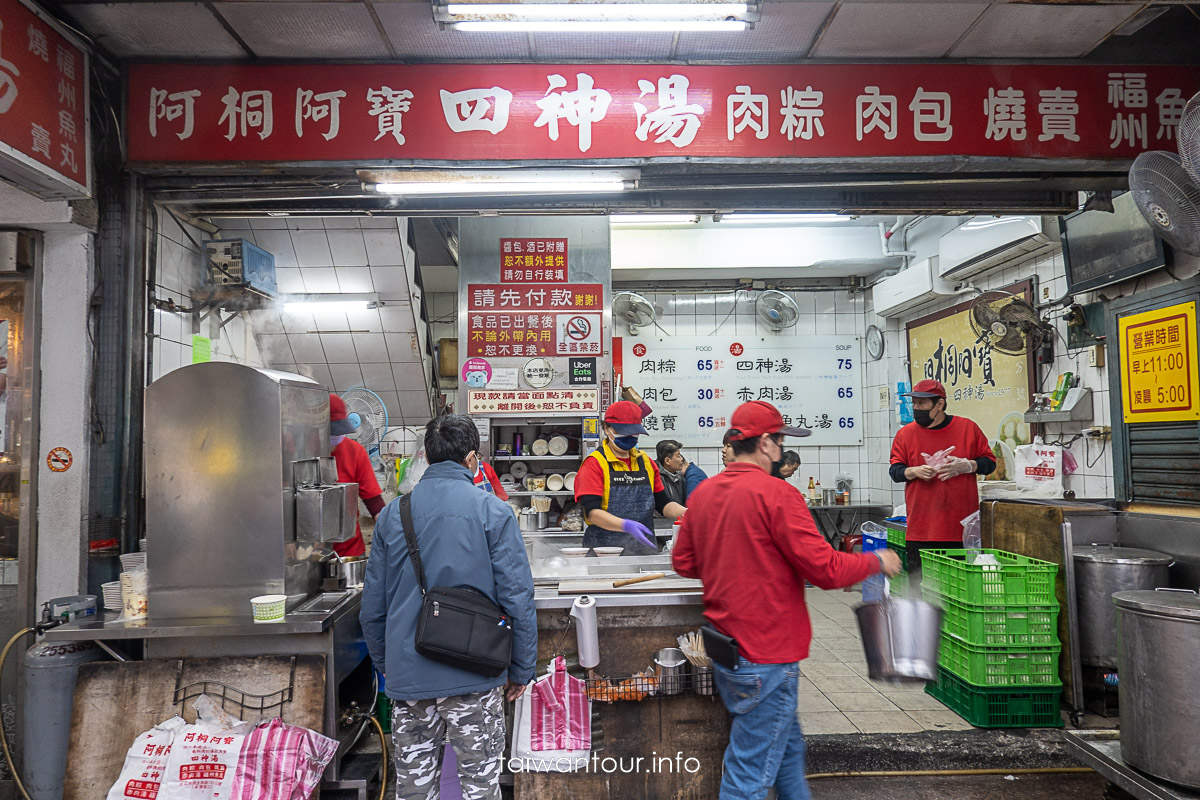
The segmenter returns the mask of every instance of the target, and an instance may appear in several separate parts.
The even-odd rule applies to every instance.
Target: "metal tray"
[[[1119,731],[1074,730],[1065,732],[1065,740],[1069,753],[1139,800],[1200,800],[1200,792],[1164,782],[1140,772],[1126,764],[1121,757]]]

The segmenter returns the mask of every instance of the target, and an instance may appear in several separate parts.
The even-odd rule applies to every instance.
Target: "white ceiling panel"
[[[321,217],[302,215],[279,218],[288,230],[325,230],[324,219]]]
[[[206,7],[206,2],[149,2],[127,4],[74,3],[64,4],[63,8],[77,20],[97,43],[121,58],[151,57],[160,59],[173,58],[239,59],[248,56],[244,50]]]
[[[833,19],[810,55],[819,58],[940,58],[952,47],[988,7],[978,3],[932,2],[914,3],[876,3],[847,3],[840,6]]]
[[[277,288],[280,293],[303,293],[305,290],[301,270],[297,268],[281,268],[277,266],[275,272]]]
[[[533,36],[533,57],[538,60],[552,62],[560,60],[604,60],[661,62],[670,59],[674,33],[626,34],[601,34],[584,36],[567,34],[537,34]]]
[[[414,333],[402,333],[384,332],[390,359],[394,364],[398,362],[419,362],[419,351]]]
[[[433,19],[429,3],[392,2],[374,4],[374,10],[400,59],[463,61],[530,60],[529,37],[525,34],[468,33],[450,30],[440,31]]]
[[[313,305],[312,312],[314,329],[323,332],[349,332],[350,328],[347,319],[347,315],[344,311],[322,308],[322,304],[318,303]]]
[[[332,267],[332,258],[326,232],[323,228],[319,230],[293,230],[289,232],[295,252],[297,263],[300,267]]]
[[[367,253],[367,263],[373,266],[387,266],[404,264],[404,260],[399,231],[393,227],[392,229],[385,229],[363,230],[363,236]]]
[[[300,333],[296,334],[288,334],[288,338],[294,360],[299,363],[326,363],[326,356],[323,349],[320,335],[313,333]]]
[[[398,394],[394,391],[389,391],[385,390],[376,392],[384,403],[388,416],[388,422],[389,426],[398,425],[402,423],[403,419],[400,413]],[[402,439],[403,437],[398,433],[390,435],[389,440]]]
[[[395,390],[394,378],[389,364],[383,363],[361,363],[360,367],[364,386],[376,392]]]
[[[256,244],[274,256],[276,268],[294,268],[298,266],[290,235],[287,230],[256,230],[254,234]]]
[[[833,3],[788,1],[790,2],[769,2],[764,5],[761,18],[753,30],[733,33],[680,33],[674,57],[678,60],[698,61],[767,62],[787,61],[802,57],[807,53],[818,31],[834,5]]]
[[[317,363],[305,364],[301,363],[296,365],[297,372],[316,381],[320,384],[327,390],[332,390],[333,386],[333,382],[328,365],[324,363]]]
[[[258,337],[259,348],[267,362],[272,364],[279,363],[291,363],[295,361],[287,335],[277,334],[263,334]]]
[[[366,7],[360,3],[222,2],[214,5],[258,57],[268,58],[387,59],[390,54]]]
[[[254,332],[264,334],[285,334],[279,313],[274,307],[265,309],[249,311],[250,326]]]
[[[348,330],[383,333],[383,327],[378,310],[374,309],[365,309],[360,311],[350,311],[345,314],[348,320]]]
[[[324,226],[326,230],[347,230],[360,228],[360,218],[355,216],[342,216],[340,217],[325,217],[321,218]]]
[[[326,234],[334,266],[343,266],[347,267],[364,266],[368,264],[365,245],[361,229],[353,230],[329,230]]]
[[[285,217],[253,217],[245,220],[251,229],[258,231],[269,230],[285,230],[287,227],[287,221]]]
[[[384,297],[401,298],[407,299],[409,295],[409,287],[405,271],[402,266],[393,266],[391,267],[371,267],[371,273],[374,290]]]
[[[358,357],[351,334],[321,334],[321,342],[325,355],[326,361],[331,364],[342,364],[357,363]]]
[[[1084,56],[1140,9],[1141,4],[1105,5],[1048,5],[992,4],[949,55],[958,58],[1037,58],[1042,57],[1065,58]]]
[[[328,267],[310,267],[299,270],[303,277],[304,291],[310,293],[336,293],[340,291],[336,271]]]
[[[281,309],[280,314],[283,327],[288,334],[301,334],[306,333],[314,329],[314,321],[311,312],[306,310],[298,311],[286,311]]]
[[[419,392],[411,391],[400,391],[398,394],[401,413],[406,424],[423,424],[430,419],[430,403],[429,396],[423,391]]]
[[[390,361],[383,333],[356,333],[352,335],[355,347],[360,363],[386,363]]]
[[[341,292],[358,293],[369,293],[374,291],[370,268],[362,266],[360,267],[337,267],[336,272]]]
[[[349,389],[363,386],[362,374],[358,364],[330,364],[329,367],[335,392],[343,392]]]
[[[396,386],[400,391],[410,391],[426,385],[425,366],[420,362],[393,363],[391,366]]]

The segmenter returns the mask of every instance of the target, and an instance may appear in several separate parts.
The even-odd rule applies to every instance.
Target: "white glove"
[[[937,470],[938,476],[940,480],[945,481],[957,476],[973,473],[976,469],[976,463],[972,460],[949,456]]]

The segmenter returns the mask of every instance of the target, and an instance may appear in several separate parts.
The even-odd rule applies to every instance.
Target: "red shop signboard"
[[[61,32],[57,26],[21,0],[0,0],[0,175],[46,198],[76,198],[90,195],[90,128],[88,98],[88,53]]]
[[[571,284],[559,286],[536,284],[468,284],[467,355],[471,357],[521,357],[587,355],[598,355],[602,352],[603,286],[599,284]]]
[[[429,160],[444,161],[542,161],[656,158],[828,158],[964,156],[1018,158],[1127,159],[1149,148],[1175,149],[1175,133],[1185,102],[1200,86],[1197,69],[1169,66],[886,64],[700,66],[662,65],[378,65],[196,66],[173,64],[131,65],[128,75],[128,159],[139,163]]]
[[[501,238],[500,243],[500,279],[502,283],[545,282],[566,283],[568,274],[568,257],[567,238]]]

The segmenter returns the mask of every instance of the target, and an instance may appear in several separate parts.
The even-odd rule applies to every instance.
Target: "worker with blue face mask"
[[[637,448],[638,436],[648,434],[642,423],[642,411],[633,401],[620,401],[609,406],[603,419],[604,443],[583,460],[575,479],[575,497],[582,507],[587,525],[582,544],[587,547],[624,546],[623,555],[644,555],[659,552],[653,533],[653,515],[656,509],[670,520],[678,519],[686,510],[685,506],[669,499],[655,461]]]

